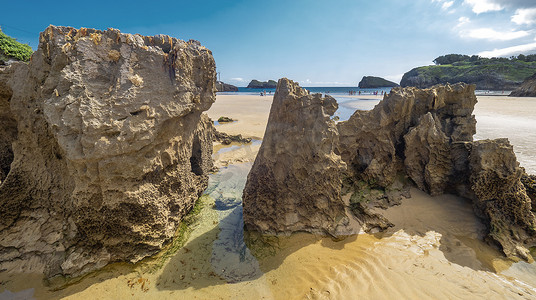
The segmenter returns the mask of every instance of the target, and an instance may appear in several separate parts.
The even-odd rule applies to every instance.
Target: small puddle
[[[238,120],[234,120],[230,122],[220,122],[216,120],[213,121],[214,126],[217,126],[226,124],[230,124],[238,122]]]
[[[223,147],[216,151],[213,155],[214,156],[220,155],[224,153],[233,151],[242,148],[259,145],[262,143],[262,140],[257,140],[253,139],[250,143],[244,144],[233,142],[232,144],[228,145],[222,145]]]
[[[252,163],[243,163],[241,164],[234,164],[220,169],[218,173],[210,175],[209,180],[209,185],[205,193],[215,200],[214,208],[218,214],[219,226],[220,232],[217,238],[213,243],[212,248],[212,252],[211,263],[215,272],[229,283],[248,281],[259,277],[263,274],[256,259],[247,247],[244,241],[244,236],[242,208],[242,192],[245,186],[247,175],[252,166]]]

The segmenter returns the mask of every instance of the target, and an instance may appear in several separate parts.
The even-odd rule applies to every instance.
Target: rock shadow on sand
[[[505,264],[513,263],[496,248],[484,241],[486,234],[486,226],[474,213],[473,206],[471,200],[449,194],[445,194],[437,196],[431,196],[426,193],[415,188],[411,188],[412,198],[402,199],[402,205],[389,208],[381,213],[390,220],[395,226],[383,232],[375,234],[377,238],[388,238],[401,230],[411,236],[425,237],[427,233],[434,232],[441,235],[438,248],[449,262],[478,271],[488,271],[497,272],[496,262],[501,261]]]

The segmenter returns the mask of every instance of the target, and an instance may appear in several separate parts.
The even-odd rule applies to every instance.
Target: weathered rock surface
[[[348,165],[349,173],[358,179],[384,187],[391,185],[394,181],[397,173],[403,172],[406,167],[411,166],[408,174],[419,186],[436,194],[443,192],[444,179],[440,179],[432,171],[443,167],[450,168],[452,164],[445,164],[437,155],[447,150],[445,143],[449,144],[462,141],[472,141],[472,136],[476,131],[476,121],[472,113],[476,100],[474,93],[474,87],[463,84],[437,86],[436,88],[422,90],[415,88],[394,88],[372,111],[356,111],[349,120],[338,124],[340,136],[340,152],[343,159]],[[452,170],[441,170],[446,175],[450,175]],[[441,144],[440,149],[434,149]],[[414,132],[410,133],[411,128]]]
[[[336,150],[338,139],[335,123],[330,118],[338,107],[336,100],[328,95],[324,99],[320,94],[310,95],[308,91],[299,87],[297,83],[284,78],[279,80],[270,113],[267,127],[261,147],[248,177],[243,196],[244,224],[248,230],[274,234],[301,231],[335,234],[342,229],[348,220],[345,214],[345,206],[340,193],[342,181],[341,176],[345,166]]]
[[[512,147],[507,139],[477,141],[473,143],[469,157],[470,181],[471,189],[474,193],[473,202],[476,214],[485,220],[489,227],[488,238],[500,245],[504,253],[508,256],[517,256],[527,260],[530,256],[528,247],[536,245],[536,218],[532,211],[531,200],[527,195],[526,190],[521,180],[524,170],[520,168]]]
[[[2,67],[0,70],[0,183],[3,181],[9,172],[11,163],[13,160],[12,142],[17,138],[17,127],[16,122],[10,108],[10,100],[12,95],[12,91],[7,82],[13,73],[13,69],[9,67]]]
[[[162,35],[151,37],[121,33],[113,28],[103,31],[50,26],[41,34],[39,47],[28,65],[21,63],[11,65],[9,80],[6,86],[5,70],[0,73],[0,105],[9,118],[1,117],[0,134],[12,140],[13,161],[6,178],[0,187],[0,270],[43,271],[49,276],[64,275],[76,276],[101,267],[112,261],[137,261],[156,252],[172,238],[181,219],[190,209],[207,184],[207,173],[212,167],[212,132],[209,118],[202,114],[214,101],[215,64],[211,52],[195,41],[186,42]],[[0,162],[9,161],[9,151],[1,150]],[[3,139],[0,149],[9,149]],[[13,132],[14,121],[18,130]]]
[[[216,86],[217,92],[236,92],[238,91],[238,87],[235,86],[230,84],[225,83],[220,81],[216,81]]]
[[[511,92],[509,96],[522,97],[536,97],[536,73],[525,80],[523,82],[520,86],[513,91]]]
[[[521,178],[521,181],[525,187],[527,194],[531,200],[532,202],[532,210],[536,212],[536,175],[531,175],[524,173]]]
[[[406,172],[415,183],[419,189],[426,191],[433,195],[442,194],[448,183],[449,176],[452,174],[452,166],[450,158],[450,140],[444,133],[439,119],[429,112],[420,118],[418,125],[410,129],[404,137],[405,147],[405,155],[404,164]]]

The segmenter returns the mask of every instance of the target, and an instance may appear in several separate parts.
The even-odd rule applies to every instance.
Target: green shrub
[[[0,30],[0,60],[7,60],[11,58],[25,62],[29,61],[31,56],[33,52],[32,48],[28,45],[17,42],[14,38],[8,36]]]

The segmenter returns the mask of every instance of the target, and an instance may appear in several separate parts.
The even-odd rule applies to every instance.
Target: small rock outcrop
[[[535,74],[524,80],[520,87],[511,92],[509,96],[516,97],[536,97],[536,74]]]
[[[216,81],[216,85],[217,92],[236,92],[238,91],[238,87],[235,86],[230,84],[225,83],[221,81]]]
[[[231,135],[224,132],[217,131],[214,127],[213,140],[219,142],[220,142],[224,145],[229,145],[233,142],[241,143],[246,144],[251,142],[253,140],[250,138],[244,138],[241,134],[235,135]]]
[[[243,195],[244,225],[248,230],[274,234],[285,234],[300,231],[335,234],[344,226],[347,219],[345,213],[345,205],[341,197],[342,171],[346,168],[336,150],[338,138],[335,122],[330,118],[338,108],[336,100],[330,96],[322,97],[321,93],[312,95],[293,81],[284,78],[279,80],[276,93],[275,93],[263,142],[247,180]]]
[[[361,80],[358,85],[359,88],[373,88],[390,87],[394,87],[399,86],[397,83],[390,81],[380,77],[370,76],[364,76]]]
[[[186,42],[163,35],[151,37],[121,33],[113,28],[105,31],[49,26],[40,36],[40,43],[29,64],[13,63],[8,71],[0,71],[0,104],[2,116],[0,123],[0,159],[2,171],[8,173],[0,188],[0,269],[24,272],[45,272],[46,276],[63,275],[76,276],[94,270],[114,261],[135,262],[156,252],[172,239],[180,221],[189,211],[207,185],[209,172],[212,167],[212,123],[203,112],[214,103],[215,64],[211,52],[196,41]],[[11,160],[10,168],[6,169],[6,162]],[[4,135],[13,143],[5,143]]]

